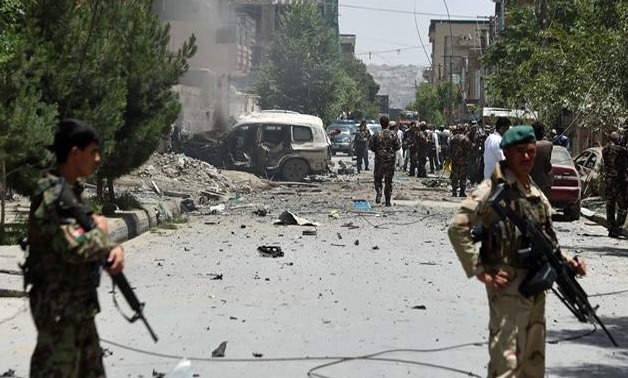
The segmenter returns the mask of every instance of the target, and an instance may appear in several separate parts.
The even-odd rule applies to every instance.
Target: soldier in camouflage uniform
[[[368,128],[364,119],[360,124],[358,129],[354,138],[354,144],[357,160],[357,172],[360,173],[362,169],[362,163],[364,163],[365,170],[369,170],[368,151],[368,147],[371,136],[370,130]]]
[[[419,140],[418,142],[419,134],[419,126],[413,122],[406,134],[404,143],[406,144],[408,151],[409,164],[409,168],[408,175],[412,177],[416,176],[418,168],[418,148]]]
[[[383,129],[370,138],[369,147],[375,154],[374,182],[376,193],[375,203],[381,203],[382,183],[382,179],[384,179],[385,185],[384,189],[385,201],[385,206],[391,206],[392,184],[395,168],[395,161],[396,153],[401,147],[397,134],[392,129],[388,127],[389,119],[387,116],[383,116],[379,119]]]
[[[45,174],[38,184],[31,201],[28,224],[29,251],[24,267],[26,284],[31,285],[29,293],[31,312],[38,333],[37,344],[31,359],[30,377],[104,377],[105,373],[99,339],[94,320],[99,308],[97,292],[101,263],[106,259],[109,273],[115,274],[123,270],[124,254],[122,246],[110,247],[107,241],[107,225],[105,217],[92,215],[82,200],[79,178],[91,175],[99,162],[99,138],[92,128],[77,120],[65,120],[60,123],[51,148],[57,157],[57,169]],[[74,211],[81,206],[84,211]]]
[[[608,237],[619,238],[621,229],[625,223],[628,210],[628,186],[627,188],[628,150],[624,147],[620,146],[620,135],[616,132],[612,132],[609,138],[608,144],[603,148],[602,152],[605,171],[606,176],[605,185],[606,207],[607,219],[609,226]],[[616,204],[618,208],[617,217],[615,216],[616,208]]]
[[[471,169],[468,175],[471,185],[475,185],[483,180],[483,165],[482,161],[483,157],[483,147],[486,136],[483,129],[478,125],[477,121],[472,121],[470,129],[467,135],[471,143],[468,161]]]
[[[529,271],[516,260],[516,252],[523,244],[523,237],[511,220],[499,218],[488,202],[498,184],[504,183],[511,194],[511,207],[521,216],[535,223],[556,243],[556,235],[551,222],[551,207],[548,200],[530,178],[529,173],[533,164],[536,146],[533,129],[528,126],[515,126],[504,134],[501,144],[506,160],[499,163],[488,180],[483,181],[462,203],[461,208],[454,217],[448,231],[451,242],[468,278],[475,277],[485,284],[490,308],[488,377],[545,377],[545,291],[527,298],[519,292],[519,287]],[[478,256],[471,232],[474,225],[482,225],[482,247]],[[583,259],[574,259],[564,256],[577,274],[582,275],[586,274],[586,265]]]
[[[458,195],[457,189],[460,188],[459,197],[466,197],[466,192],[465,194],[469,163],[468,158],[472,145],[468,137],[463,132],[461,129],[456,129],[455,134],[450,141],[451,177],[452,193],[454,197]]]
[[[416,144],[417,152],[417,164],[418,170],[417,177],[427,177],[426,163],[427,161],[429,150],[429,141],[427,133],[427,125],[425,122],[421,122],[420,129],[417,134]]]

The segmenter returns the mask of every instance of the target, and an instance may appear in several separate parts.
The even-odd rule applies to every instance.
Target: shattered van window
[[[280,143],[284,140],[284,133],[283,126],[273,125],[264,125],[262,135],[262,143],[269,143],[274,145]]]
[[[295,142],[312,142],[313,138],[312,131],[310,127],[298,126],[293,126],[293,138]]]

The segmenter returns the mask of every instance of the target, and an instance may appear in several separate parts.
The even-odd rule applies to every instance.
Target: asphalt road
[[[369,171],[341,182],[323,184],[320,188],[279,190],[247,197],[222,215],[194,215],[176,230],[156,229],[125,243],[127,254],[126,273],[141,300],[146,302],[145,315],[161,339],[155,345],[141,323],[126,323],[111,300],[111,283],[105,279],[99,290],[102,312],[97,318],[109,377],[154,377],[172,370],[182,356],[191,359],[194,373],[201,377],[306,377],[311,370],[311,377],[439,377],[486,376],[488,310],[484,289],[477,280],[467,280],[446,236],[446,227],[457,206],[457,199],[448,198],[446,188],[427,189],[400,174],[396,178],[396,199],[392,208],[375,207],[369,212],[355,212],[350,199],[372,197]],[[622,347],[614,349],[602,331],[577,321],[552,294],[548,299],[547,315],[548,333],[547,362],[549,377],[628,377],[628,309],[627,242],[606,238],[606,229],[583,220],[576,222],[555,222],[562,247],[589,260],[590,275],[581,281],[599,315]],[[35,342],[35,334],[25,298],[0,298],[0,374],[14,370],[14,376],[28,376],[28,360]],[[275,218],[285,209],[319,223],[318,227],[272,225]],[[14,269],[22,254],[15,247],[0,248],[0,269]],[[280,246],[285,256],[276,258],[262,257],[256,248],[263,245]],[[19,289],[20,277],[0,273],[0,287]],[[227,341],[225,358],[212,358],[212,352],[222,341]],[[264,206],[271,212],[267,217],[253,216],[252,211]],[[123,313],[131,314],[125,303],[121,303]],[[316,235],[303,235],[305,230],[316,230]]]

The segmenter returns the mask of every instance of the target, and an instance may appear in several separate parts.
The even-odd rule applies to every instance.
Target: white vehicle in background
[[[263,111],[242,116],[228,133],[222,136],[221,141],[223,163],[226,168],[249,171],[253,173],[277,177],[287,181],[301,181],[309,175],[327,172],[331,158],[329,151],[330,143],[321,119],[315,116],[283,111]]]

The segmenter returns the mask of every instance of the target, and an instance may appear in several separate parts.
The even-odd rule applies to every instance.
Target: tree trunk
[[[114,202],[115,198],[114,187],[113,185],[114,179],[113,179],[109,177],[107,179],[108,190],[109,200],[110,202]]]
[[[1,167],[0,168],[1,172],[0,173],[1,177],[0,178],[0,234],[4,233],[5,229],[5,217],[6,195],[7,189],[6,182],[7,184],[6,175],[6,164],[4,158],[0,163]]]

